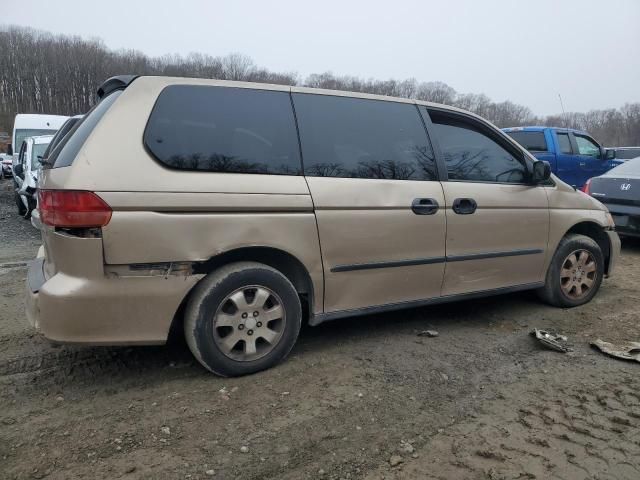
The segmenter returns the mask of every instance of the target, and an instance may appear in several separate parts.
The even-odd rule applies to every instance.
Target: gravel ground
[[[636,479],[640,478],[640,365],[609,358],[588,347],[597,337],[609,341],[640,340],[640,242],[625,242],[619,269],[590,304],[570,311],[543,306],[530,292],[340,321],[304,329],[290,359],[278,368],[239,379],[220,379],[205,372],[192,358],[181,340],[167,347],[110,348],[64,347],[51,345],[28,327],[22,309],[25,267],[9,265],[34,257],[39,236],[26,221],[16,216],[7,180],[0,185],[0,478],[251,479]],[[528,334],[533,327],[554,329],[567,335],[575,350],[566,355],[541,348]],[[434,339],[416,335],[425,328],[439,331]]]

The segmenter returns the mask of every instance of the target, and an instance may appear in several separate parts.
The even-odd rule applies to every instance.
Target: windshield
[[[37,157],[42,157],[49,143],[41,143],[39,144],[34,144],[32,148],[31,165],[31,170],[37,170],[40,166],[39,161],[42,159]]]
[[[22,145],[23,140],[29,137],[44,135],[53,134],[58,130],[56,129],[19,129],[15,131],[15,145]]]

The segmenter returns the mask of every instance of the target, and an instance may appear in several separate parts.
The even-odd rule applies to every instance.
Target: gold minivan
[[[263,370],[283,360],[293,347],[303,321],[314,324],[346,317],[536,288],[543,300],[558,307],[574,307],[590,301],[614,266],[621,247],[610,215],[602,204],[550,175],[550,168],[482,118],[456,108],[407,99],[286,86],[181,78],[123,76],[109,79],[98,90],[100,101],[49,155],[40,180],[39,203],[43,244],[28,273],[27,317],[48,338],[56,342],[100,345],[165,343],[173,325],[181,326],[194,356],[210,371],[227,377]]]

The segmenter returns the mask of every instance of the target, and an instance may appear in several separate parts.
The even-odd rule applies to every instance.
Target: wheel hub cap
[[[266,355],[273,350],[280,340],[283,334],[286,322],[286,317],[282,301],[276,293],[267,287],[254,285],[238,289],[227,295],[218,308],[213,320],[213,336],[217,346],[224,355],[236,361],[251,361],[256,360]]]
[[[579,249],[569,254],[565,259],[562,265],[560,273],[560,283],[563,294],[572,299],[581,299],[588,295],[592,288],[597,278],[597,265],[594,257],[591,252],[583,249]]]

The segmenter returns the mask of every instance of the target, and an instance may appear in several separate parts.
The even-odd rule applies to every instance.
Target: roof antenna
[[[568,122],[568,118],[565,111],[561,95],[559,92],[558,95],[561,107],[565,122],[565,128],[568,129],[569,127]]]

